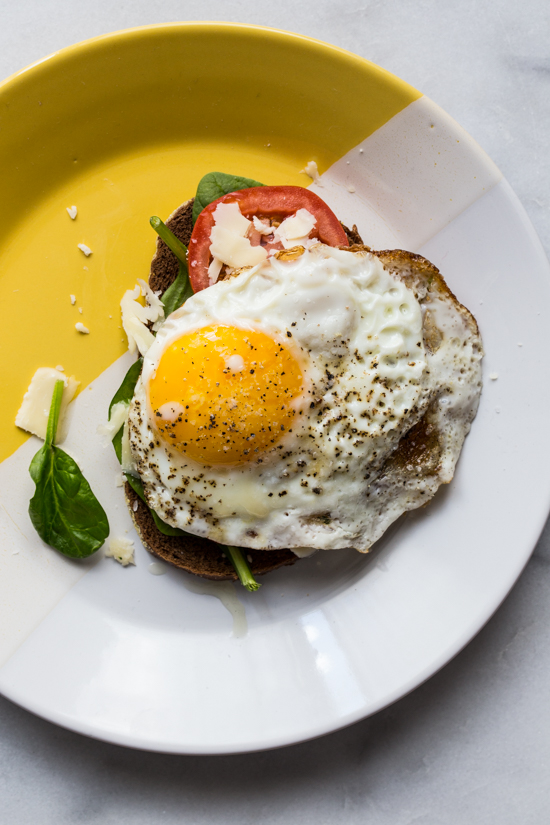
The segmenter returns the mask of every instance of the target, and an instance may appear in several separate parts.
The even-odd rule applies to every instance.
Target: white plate
[[[420,684],[458,652],[491,616],[517,579],[544,525],[550,500],[550,447],[547,437],[550,284],[548,264],[536,235],[515,195],[480,148],[434,104],[421,97],[325,172],[319,192],[345,221],[356,222],[373,247],[400,246],[422,253],[438,266],[456,295],[477,317],[486,348],[484,389],[479,412],[465,445],[454,480],[428,508],[401,519],[367,558],[352,551],[325,552],[269,575],[258,594],[236,591],[245,609],[249,630],[242,638],[232,635],[232,617],[219,600],[189,590],[189,576],[168,567],[164,576],[150,576],[148,553],[138,545],[136,568],[123,569],[108,560],[79,566],[40,547],[25,512],[33,488],[25,470],[39,443],[31,439],[0,466],[4,534],[2,570],[4,584],[0,681],[1,692],[30,710],[71,729],[123,745],[177,753],[231,753],[285,745],[330,732],[383,708]],[[67,449],[77,455],[86,475],[108,511],[114,535],[130,527],[120,490],[115,488],[116,460],[94,431],[129,362],[125,356],[103,373],[77,401]],[[446,171],[433,171],[438,158]]]

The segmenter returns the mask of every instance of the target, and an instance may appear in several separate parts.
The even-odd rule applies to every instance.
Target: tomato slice
[[[344,229],[334,214],[321,198],[309,190],[298,186],[261,186],[233,192],[225,195],[208,205],[200,214],[195,224],[189,246],[188,258],[190,279],[193,290],[197,292],[209,286],[208,268],[212,260],[210,251],[211,233],[215,223],[214,212],[219,204],[237,202],[243,216],[250,220],[254,217],[280,222],[296,213],[298,209],[305,208],[315,217],[316,223],[309,236],[329,246],[348,246],[349,242]],[[262,244],[269,248],[281,248],[275,244],[265,240],[265,236],[253,230],[249,238],[252,245]]]

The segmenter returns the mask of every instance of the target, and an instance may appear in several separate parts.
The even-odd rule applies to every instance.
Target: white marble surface
[[[417,691],[374,717],[322,739],[273,752],[232,757],[178,757],[132,751],[88,739],[55,727],[0,698],[0,793],[3,822],[18,825],[194,823],[341,823],[380,825],[455,825],[459,823],[513,825],[546,824],[550,807],[550,715],[547,686],[550,662],[547,628],[550,622],[550,530],[548,526],[519,582],[494,618],[456,659]],[[0,76],[5,76],[52,51],[88,37],[136,25],[179,20],[227,20],[273,26],[314,36],[363,55],[409,81],[440,105],[474,136],[505,174],[525,206],[548,252],[550,248],[550,154],[546,145],[550,122],[550,7],[541,0],[496,0],[488,5],[477,0],[360,0],[337,4],[332,0],[269,3],[264,0],[204,0],[200,5],[183,0],[134,0],[130,3],[96,0],[93,4],[79,0],[22,0],[17,5],[0,0]]]

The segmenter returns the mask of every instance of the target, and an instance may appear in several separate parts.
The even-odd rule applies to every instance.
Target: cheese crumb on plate
[[[308,162],[304,168],[300,171],[310,177],[317,185],[321,186],[323,185],[320,176],[316,162],[312,160]]]
[[[57,369],[51,368],[40,368],[35,372],[15,420],[17,426],[45,440],[49,414],[55,383],[59,380],[64,381],[64,387],[56,439],[56,443],[61,443],[66,435],[66,412],[68,405],[73,398],[80,383],[73,376],[67,377]]]
[[[135,565],[134,550],[134,543],[132,540],[124,537],[110,539],[108,546],[105,549],[105,557],[112,557],[123,566],[128,566],[130,563]]]

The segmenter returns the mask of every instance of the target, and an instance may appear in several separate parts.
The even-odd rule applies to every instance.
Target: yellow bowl
[[[258,179],[268,184],[309,184],[309,179],[299,171],[313,158],[321,172],[421,94],[375,65],[335,47],[296,35],[265,28],[217,23],[182,23],[134,29],[96,38],[58,52],[11,77],[0,86],[0,172],[4,193],[0,203],[1,301],[4,308],[2,358],[0,376],[2,445],[0,461],[13,452],[26,438],[12,423],[23,394],[36,367],[61,365],[85,386],[126,350],[118,307],[121,295],[139,277],[147,277],[156,238],[147,221],[153,213],[164,217],[194,193],[199,179],[208,171],[225,171]],[[65,210],[75,204],[79,214],[73,222]],[[86,336],[74,330],[80,320],[91,332]],[[93,250],[87,258],[77,246],[81,242]]]

